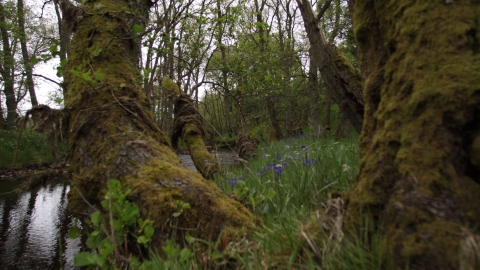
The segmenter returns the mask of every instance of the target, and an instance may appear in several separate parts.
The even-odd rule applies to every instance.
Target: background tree
[[[5,98],[6,115],[5,122],[7,128],[12,129],[15,127],[15,122],[19,114],[19,106],[23,100],[28,101],[25,97],[28,95],[31,106],[38,105],[35,88],[35,83],[34,76],[42,76],[33,73],[34,67],[42,61],[47,61],[52,58],[52,52],[57,51],[52,46],[54,42],[52,31],[52,27],[46,22],[35,17],[30,7],[20,0],[18,1],[0,1],[0,25],[1,45],[2,49],[0,61],[0,74],[2,78],[2,92]],[[0,106],[4,106],[2,101]]]
[[[462,242],[468,241],[464,232],[470,232],[478,237],[480,220],[478,213],[480,205],[480,124],[478,120],[480,104],[479,86],[480,54],[479,46],[480,30],[478,19],[480,15],[480,6],[478,2],[464,0],[440,2],[431,0],[419,2],[411,0],[395,1],[387,5],[381,1],[354,0],[354,26],[364,80],[365,106],[365,119],[359,145],[361,159],[360,172],[355,185],[347,197],[346,224],[358,226],[369,212],[372,216],[375,226],[383,232],[384,269],[403,269],[408,265],[408,269],[460,269],[460,263],[464,263],[463,269],[478,269],[478,250],[472,261],[462,261],[460,257]]]
[[[320,69],[320,73],[327,88],[330,92],[343,113],[347,116],[350,122],[359,133],[362,127],[363,113],[364,113],[360,74],[337,48],[335,44],[329,43],[325,34],[320,27],[319,23],[326,10],[330,7],[331,0],[327,0],[322,6],[318,14],[314,13],[310,2],[306,0],[297,0],[304,22],[306,32],[316,60]]]

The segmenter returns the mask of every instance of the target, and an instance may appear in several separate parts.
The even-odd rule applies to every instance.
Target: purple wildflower
[[[269,163],[266,168],[268,170],[270,170],[274,168],[275,166],[275,164],[273,163]]]
[[[283,166],[279,165],[275,167],[274,170],[274,177],[275,181],[278,181],[283,172],[282,167]]]
[[[311,159],[306,159],[305,164],[304,162],[304,166],[307,166],[311,164],[316,164],[316,161],[314,159],[310,158]]]
[[[288,162],[285,162],[281,165],[284,167],[288,166]]]
[[[278,154],[276,154],[276,160],[279,161],[283,158]]]
[[[236,178],[231,178],[233,179],[228,179],[227,182],[231,184],[233,186],[237,184],[238,183],[238,179]]]
[[[305,151],[307,150],[307,146],[303,145],[299,147],[301,148],[301,149]]]

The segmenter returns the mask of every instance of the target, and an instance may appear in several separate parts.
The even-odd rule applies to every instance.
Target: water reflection
[[[19,195],[15,193],[6,193],[18,187],[19,182],[0,182],[0,264],[2,269],[74,269],[73,258],[80,249],[80,239],[68,239],[67,235],[68,229],[74,222],[73,218],[66,210],[69,185],[62,183],[52,183],[45,187],[40,187]]]

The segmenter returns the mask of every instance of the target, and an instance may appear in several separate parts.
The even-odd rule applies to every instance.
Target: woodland
[[[363,250],[378,249],[378,269],[478,269],[480,262],[480,113],[480,2],[475,0],[436,1],[304,0],[84,0],[0,1],[0,30],[2,51],[0,58],[0,130],[32,129],[43,133],[55,159],[58,141],[64,140],[71,189],[68,195],[68,210],[96,226],[104,221],[106,238],[95,245],[98,252],[83,253],[84,267],[149,269],[149,250],[158,250],[162,258],[168,258],[174,242],[185,250],[203,254],[214,243],[216,252],[235,252],[245,254],[259,247],[255,240],[259,230],[269,230],[267,223],[241,192],[253,193],[235,178],[236,191],[231,195],[214,181],[226,173],[210,150],[214,148],[232,148],[243,165],[262,157],[262,145],[306,136],[314,143],[324,143],[332,147],[344,138],[353,138],[358,146],[358,168],[348,189],[329,192],[308,219],[299,224],[302,246],[295,251],[308,265],[285,263],[290,268],[327,269],[328,256],[338,251],[338,244],[364,237]],[[144,235],[133,240],[115,239],[117,228],[129,225],[126,218],[120,226],[112,221],[113,198],[126,209],[138,208],[138,231]],[[209,254],[190,269],[217,268],[250,268],[238,258],[222,261]],[[177,157],[180,150],[190,155],[198,172],[187,169]],[[258,264],[257,268],[283,268],[267,259]],[[315,162],[302,144],[305,167]],[[273,165],[274,182],[282,175],[282,166]],[[127,248],[132,241],[146,245],[139,249]],[[269,256],[280,258],[286,256],[283,250]],[[311,175],[312,183],[322,178],[320,173]],[[55,65],[57,75],[43,71]],[[261,200],[268,200],[275,195],[267,192]],[[56,89],[45,94],[46,85]],[[129,192],[119,194],[120,185]],[[42,105],[40,95],[49,97]]]

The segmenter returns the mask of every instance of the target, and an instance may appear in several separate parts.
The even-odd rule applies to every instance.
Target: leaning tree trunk
[[[65,76],[65,84],[67,92],[65,103],[70,113],[68,128],[69,132],[69,157],[72,176],[72,188],[69,194],[69,208],[76,212],[85,212],[86,205],[82,197],[92,203],[98,203],[102,196],[101,190],[106,187],[106,180],[114,178],[119,180],[132,191],[128,197],[140,207],[142,216],[153,220],[156,231],[153,241],[153,246],[159,248],[173,228],[172,221],[177,200],[191,204],[191,209],[185,209],[176,222],[176,228],[185,228],[191,235],[207,239],[216,239],[220,234],[233,237],[245,227],[252,228],[259,220],[239,203],[229,198],[211,181],[207,181],[198,173],[186,169],[173,151],[168,138],[156,125],[148,109],[148,99],[137,82],[141,81],[138,63],[140,55],[140,38],[133,32],[134,25],[146,25],[150,0],[136,1],[96,0],[87,2],[81,7],[85,11],[82,18],[77,18],[79,24],[72,40],[67,67],[70,71]],[[101,51],[95,58],[91,53]],[[183,235],[181,229],[176,234]]]
[[[383,223],[383,249],[387,258],[385,269],[417,269],[479,269],[478,241],[480,230],[480,112],[480,3],[476,1],[459,0],[455,1],[415,0],[389,1],[356,0],[354,6],[354,26],[364,79],[365,109],[366,113],[359,148],[361,158],[360,171],[356,184],[347,195],[346,226],[359,224],[367,212],[371,213],[377,224]],[[474,245],[468,248],[469,241]]]
[[[173,131],[171,137],[172,147],[176,150],[179,137],[186,143],[190,155],[196,168],[202,175],[205,179],[213,180],[215,175],[222,171],[220,166],[216,159],[208,152],[204,142],[205,134],[203,127],[203,118],[199,111],[195,108],[194,103],[190,96],[181,91],[178,85],[168,78],[163,78],[161,83],[164,91],[168,93],[170,99],[174,100],[174,115],[175,115]]]
[[[329,44],[324,34],[320,27],[319,20],[329,5],[331,1],[328,0],[318,15],[314,13],[311,5],[308,0],[297,0],[303,19],[308,38],[313,52],[313,56],[319,65],[320,72],[327,89],[331,93],[335,101],[340,107],[341,111],[345,113],[353,127],[359,132],[361,131],[364,111],[364,106],[360,74],[358,70],[354,68],[341,52],[337,48],[334,44]]]

